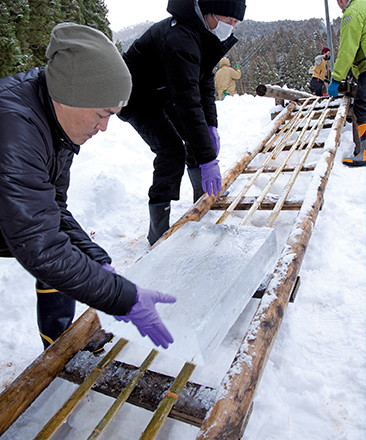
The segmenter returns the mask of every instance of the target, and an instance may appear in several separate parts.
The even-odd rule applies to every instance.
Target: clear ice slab
[[[197,222],[188,222],[171,236],[128,268],[122,275],[139,286],[175,295],[178,301],[173,304],[157,304],[156,308],[162,320],[173,336],[174,342],[167,350],[163,350],[166,354],[176,358],[202,365],[220,344],[247,304],[265,276],[272,270],[276,257],[276,238],[274,229],[250,226],[216,225],[203,225]],[[153,344],[148,337],[143,338],[133,324],[116,321],[112,316],[98,312],[102,327],[118,336],[152,348]]]

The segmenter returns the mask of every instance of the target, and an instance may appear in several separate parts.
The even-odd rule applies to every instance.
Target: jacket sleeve
[[[84,253],[89,256],[93,260],[101,264],[106,262],[111,264],[111,259],[105,250],[96,243],[91,240],[89,236],[81,227],[67,208],[67,192],[70,180],[70,168],[73,158],[73,153],[70,152],[69,156],[66,161],[63,171],[55,183],[56,191],[56,200],[61,212],[61,218],[60,229],[68,235],[72,244],[80,249]]]
[[[9,112],[6,116],[2,116],[0,120],[1,131],[0,160],[0,227],[4,237],[13,255],[28,272],[45,283],[79,301],[110,314],[122,315],[127,313],[136,301],[136,286],[121,276],[105,271],[98,262],[94,261],[70,240],[70,236],[61,229],[63,215],[57,202],[55,186],[51,183],[47,167],[48,156],[46,152],[50,146],[38,127],[29,121]]]
[[[209,134],[205,111],[208,113],[209,124],[217,125],[215,114],[217,110],[213,110],[214,100],[214,89],[213,76],[204,78],[204,82],[200,83],[201,67],[201,56],[199,47],[189,31],[178,25],[168,34],[166,43],[167,47],[168,58],[165,65],[166,73],[171,94],[176,106],[178,114],[183,123],[184,136],[191,146],[198,164],[206,163],[216,158],[216,154]],[[180,35],[175,35],[176,31]]]
[[[213,126],[217,127],[218,124],[217,119],[217,113],[215,101],[215,94],[214,75],[211,71],[205,78],[200,81],[200,87],[201,103],[203,112],[206,120],[207,126]]]
[[[230,68],[230,72],[231,72],[232,79],[237,80],[239,80],[241,77],[241,72],[240,70],[236,70],[232,68]]]
[[[341,81],[345,79],[354,61],[361,42],[363,26],[364,25],[361,13],[352,8],[347,14],[347,9],[342,17],[340,35],[340,45],[336,61],[333,69],[332,76],[336,81]],[[357,72],[354,72],[356,76],[358,76]]]

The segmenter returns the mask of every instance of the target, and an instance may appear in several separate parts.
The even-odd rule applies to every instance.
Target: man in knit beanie
[[[67,209],[67,192],[70,176],[70,168],[74,154],[78,154],[81,145],[99,131],[105,131],[110,117],[119,112],[129,99],[132,85],[130,73],[114,44],[101,32],[92,28],[71,23],[61,23],[53,28],[46,54],[48,61],[46,68],[36,68],[0,80],[0,256],[16,258],[36,279],[38,326],[45,349],[73,322],[76,300],[135,324],[143,335],[148,335],[155,344],[166,348],[173,339],[155,311],[155,302],[174,302],[174,297],[139,287],[116,273],[107,252],[90,239]],[[101,331],[101,339],[89,348],[98,349],[113,336]]]
[[[233,34],[234,28],[244,17],[246,5],[245,0],[169,0],[167,10],[172,16],[153,25],[138,39],[132,45],[124,55],[124,59],[132,75],[133,89],[128,105],[118,114],[121,119],[130,123],[138,132],[156,156],[154,163],[153,183],[149,190],[149,204],[150,224],[147,238],[152,246],[169,227],[170,208],[171,200],[179,200],[181,181],[186,165],[193,189],[193,201],[197,201],[206,190],[209,196],[218,196],[221,190],[221,173],[217,157],[219,153],[220,145],[216,107],[213,68],[238,40]],[[146,66],[149,66],[149,75],[146,75]]]

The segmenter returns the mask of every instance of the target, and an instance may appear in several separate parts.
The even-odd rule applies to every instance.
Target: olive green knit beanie
[[[52,31],[50,41],[46,51],[46,56],[49,60],[45,69],[46,81],[50,96],[56,102],[74,107],[94,108],[121,107],[127,104],[131,92],[132,84],[131,76],[127,67],[116,47],[103,33],[90,27],[71,23],[62,23],[55,26]]]

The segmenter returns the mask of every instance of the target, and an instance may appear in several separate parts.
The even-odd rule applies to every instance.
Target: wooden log
[[[95,310],[90,307],[74,323],[29,366],[14,380],[10,386],[1,393],[0,398],[0,436],[4,433],[50,383],[72,357],[88,343],[91,338],[100,328],[100,323]]]
[[[236,206],[235,210],[249,210],[256,201],[258,197],[252,196],[247,196],[242,199],[240,203]],[[215,202],[211,209],[214,210],[226,210],[231,204],[234,200],[234,197],[225,197]],[[278,197],[266,197],[262,202],[258,210],[272,210],[275,206],[278,200]],[[283,210],[299,210],[304,200],[286,200],[283,206]]]
[[[194,425],[199,427],[209,409],[213,405],[217,393],[216,389],[191,382],[188,382],[179,397],[169,415],[170,418]],[[129,396],[127,402],[133,405],[152,411],[156,410],[161,400],[174,382],[174,377],[173,377],[147,370],[142,378],[138,383]],[[98,380],[92,388],[95,391],[116,398],[127,385],[138,369],[138,367],[117,361],[113,361],[110,367]],[[69,362],[59,376],[64,379],[77,384],[82,383],[85,378],[98,362],[98,359],[89,352],[80,352]]]
[[[262,84],[257,86],[256,91],[257,95],[264,97],[268,97],[275,98],[290,100],[296,100],[304,98],[316,98],[315,96],[308,93],[292,89],[284,89],[279,86],[265,85]]]
[[[306,198],[310,203],[304,204],[290,233],[277,264],[267,290],[260,303],[247,332],[229,370],[223,379],[218,400],[208,414],[197,437],[197,440],[237,440],[243,436],[244,425],[247,421],[253,398],[269,356],[270,352],[284,315],[290,296],[293,290],[318,213],[323,201],[324,192],[333,163],[350,102],[349,97],[344,97],[332,130],[326,143],[326,148],[319,161],[314,173],[316,179],[320,178],[316,185],[310,186]]]
[[[259,152],[261,151],[268,141],[277,131],[280,126],[288,117],[295,107],[295,103],[290,103],[276,118],[272,123],[272,127],[263,140],[263,141],[258,144],[254,150],[246,152],[232,168],[225,173],[222,180],[222,188],[218,196],[216,198],[214,195],[210,196],[206,193],[179,219],[164,234],[152,247],[151,249],[159,245],[163,241],[169,237],[186,223],[189,221],[198,221],[210,210],[212,206],[218,199],[238,177]]]

